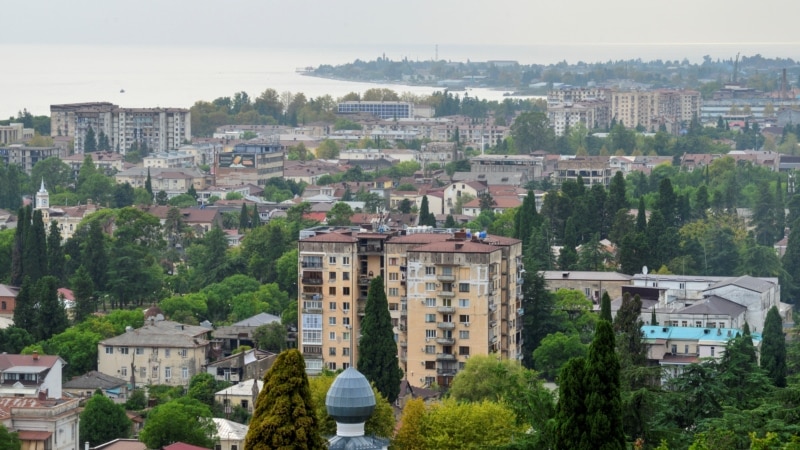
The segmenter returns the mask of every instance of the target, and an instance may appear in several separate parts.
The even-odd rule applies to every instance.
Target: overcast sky
[[[390,2],[382,0],[138,0],[17,0],[3,3],[0,43],[157,44],[202,44],[280,46],[375,44],[408,45],[460,44],[471,45],[546,45],[588,43],[639,44],[664,43],[783,43],[800,42],[797,20],[800,15],[800,0],[764,0],[755,2],[740,0],[549,0],[405,0]]]

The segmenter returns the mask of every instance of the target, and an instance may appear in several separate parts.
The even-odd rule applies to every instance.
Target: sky
[[[650,44],[671,45],[713,43],[800,43],[795,21],[800,14],[800,0],[764,0],[757,2],[741,0],[558,0],[542,1],[520,0],[404,0],[393,2],[378,0],[81,0],[26,0],[6,2],[1,9],[4,19],[0,28],[0,44],[71,44],[148,45],[295,46],[332,45],[351,46],[365,43],[387,45],[477,45]]]

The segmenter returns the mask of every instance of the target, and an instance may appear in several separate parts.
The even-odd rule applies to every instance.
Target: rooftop
[[[178,348],[190,348],[198,346],[204,346],[209,343],[203,336],[211,330],[207,328],[199,326],[186,325],[170,321],[151,321],[143,327],[125,332],[121,335],[101,341],[100,345],[113,346],[165,347]]]
[[[711,343],[715,342],[723,344],[742,332],[741,330],[730,328],[714,328],[657,326],[645,325],[641,327],[645,341],[658,340],[690,340],[703,341]],[[761,342],[761,335],[758,333],[752,333],[751,335],[754,342]]]

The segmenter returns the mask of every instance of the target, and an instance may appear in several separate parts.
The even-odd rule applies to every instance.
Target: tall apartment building
[[[695,91],[659,90],[657,91],[612,91],[610,97],[610,118],[615,118],[627,127],[632,128],[640,125],[651,131],[657,131],[660,125],[665,125],[670,132],[677,133],[683,125],[691,121],[694,116],[700,117],[701,98],[699,92]]]
[[[340,114],[366,113],[375,115],[382,119],[403,119],[415,117],[415,105],[409,102],[389,101],[347,101],[337,104],[337,112]]]
[[[30,175],[34,166],[39,162],[50,157],[60,157],[64,156],[65,151],[57,147],[28,147],[21,144],[13,144],[7,147],[0,147],[0,161],[7,165],[10,164],[15,164],[26,173]]]
[[[464,232],[452,234],[430,229],[418,234],[412,229],[401,232],[376,233],[345,229],[341,230],[322,229],[309,232],[317,234],[299,240],[299,282],[300,348],[304,355],[309,373],[317,373],[324,367],[333,370],[348,367],[358,359],[357,347],[370,281],[376,276],[382,276],[398,345],[398,362],[412,385],[423,386],[435,383],[447,387],[471,355],[495,353],[504,358],[520,358],[522,301],[521,292],[521,242],[515,239],[492,236],[474,237]]]
[[[237,144],[231,152],[224,152],[217,154],[215,173],[215,184],[235,185],[250,184],[264,186],[269,178],[283,177],[284,161],[284,153],[277,142],[251,143]]]
[[[607,100],[610,95],[610,89],[598,87],[568,87],[570,88],[553,89],[548,92],[547,97],[548,105],[559,103],[574,103],[592,100]]]
[[[146,145],[151,152],[164,152],[178,149],[184,142],[191,139],[191,116],[188,109],[172,108],[123,108],[107,102],[86,103],[51,105],[51,137],[65,136],[73,138],[75,153],[84,152],[86,134],[91,126],[96,136],[102,131],[108,137],[111,149],[124,154],[135,144]]]
[[[549,104],[547,109],[547,113],[550,125],[554,129],[556,136],[562,136],[568,128],[572,128],[582,122],[589,129],[606,127],[609,122],[609,103],[605,100],[594,99],[596,100],[586,100],[575,103],[569,102]]]

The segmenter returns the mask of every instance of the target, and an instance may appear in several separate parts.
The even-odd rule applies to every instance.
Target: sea
[[[560,62],[602,62],[630,59],[701,62],[705,54],[714,59],[733,59],[736,54],[800,59],[800,42],[782,42],[778,43],[616,44],[545,44],[534,46],[468,45],[383,45],[317,46],[268,48],[252,46],[193,46],[77,45],[60,44],[46,45],[0,44],[0,53],[4,61],[0,77],[0,118],[9,118],[25,108],[34,115],[49,115],[50,104],[106,101],[125,107],[165,107],[188,108],[200,100],[208,101],[244,91],[253,99],[268,88],[282,92],[303,93],[308,99],[328,94],[337,98],[351,92],[362,92],[374,87],[385,87],[400,93],[408,92],[419,95],[428,95],[442,87],[367,83],[325,79],[305,75],[297,70],[327,64],[335,65],[361,60],[367,61],[382,57],[398,60],[405,58],[416,61],[437,59],[455,62],[498,60],[515,60],[523,64],[548,64]],[[475,88],[461,94],[489,100],[502,100],[507,91]]]

